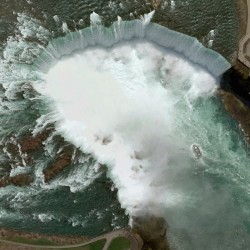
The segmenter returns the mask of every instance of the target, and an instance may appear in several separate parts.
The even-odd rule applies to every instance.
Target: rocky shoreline
[[[242,66],[240,71],[236,66],[230,69],[222,75],[220,84],[221,88],[218,92],[218,94],[225,108],[238,123],[240,128],[245,136],[246,141],[250,146],[250,78],[246,74],[242,73]]]
[[[226,110],[231,114],[234,119],[238,121],[247,141],[250,145],[250,91],[250,79],[244,79],[244,74],[238,73],[244,71],[244,67],[237,62],[236,68],[231,69],[222,76],[221,84],[221,88],[218,93]],[[166,250],[170,249],[166,239],[167,222],[162,218],[149,215],[146,216],[134,218],[133,231],[141,236],[144,242],[143,249],[149,249]],[[18,149],[17,145],[21,145],[21,151],[27,154],[27,162],[33,162],[33,155],[43,149],[43,143],[49,136],[53,132],[53,128],[50,127],[43,132],[35,136],[28,134],[20,139],[15,139],[19,142],[17,144],[8,142],[7,149],[14,155],[18,155]],[[77,237],[65,236],[51,236],[32,233],[27,233],[10,229],[0,229],[0,237],[3,239],[9,239],[9,240],[22,237],[31,240],[38,240],[45,239],[50,241],[56,245],[75,244],[89,240],[87,237],[81,236]],[[66,145],[62,151],[53,162],[51,162],[43,172],[45,182],[48,182],[57,176],[61,171],[70,166],[72,158],[73,150],[70,145]],[[4,187],[8,185],[23,186],[31,184],[33,180],[33,176],[29,174],[20,174],[10,177],[10,171],[0,178],[0,187]],[[246,12],[246,0],[238,0],[237,4],[239,15],[239,39],[243,36],[246,28],[247,15]],[[152,0],[152,5],[156,10],[160,4],[160,0]],[[18,161],[21,163],[21,159],[15,159]],[[5,246],[4,249],[12,249]],[[62,144],[67,144],[64,140]]]
[[[168,226],[166,220],[162,217],[157,217],[153,215],[149,214],[148,214],[141,216],[133,217],[132,227],[132,231],[140,236],[143,241],[143,245],[142,250],[169,250],[170,248],[169,244],[167,241],[167,234],[166,236]]]
[[[238,123],[240,128],[244,134],[247,144],[250,145],[250,76],[249,78],[250,70],[248,68],[235,58],[234,62],[231,68],[221,76],[221,81],[220,83],[221,89],[218,90],[218,94],[225,108]],[[238,42],[245,35],[247,24],[247,0],[236,0],[237,8],[239,25]]]
[[[0,228],[0,245],[0,249],[16,249],[16,246],[13,246],[10,244],[5,243],[1,242],[1,240],[7,240],[9,241],[22,243],[34,245],[38,245],[42,243],[45,245],[56,245],[54,246],[70,245],[82,243],[86,242],[90,240],[90,238],[83,236],[77,236],[51,235],[46,235],[34,233],[19,231],[12,229]],[[30,248],[20,246],[20,249],[28,249]]]
[[[78,244],[86,242],[90,240],[90,238],[82,236],[78,236],[46,235],[35,233],[31,233],[10,229],[6,229],[0,228],[0,249],[9,250],[16,250],[17,248],[21,250],[29,250],[35,248],[19,245],[13,245],[9,243],[1,241],[2,240],[33,245],[56,246],[71,245]],[[145,215],[133,217],[133,221],[131,230],[135,237],[139,234],[139,239],[143,241],[142,250],[170,250],[166,235],[168,225],[164,218],[155,216],[150,214],[145,214]],[[41,247],[38,248],[41,249]]]
[[[247,143],[250,145],[250,109],[239,99],[231,92],[220,89],[218,92],[219,95],[225,108],[239,124],[240,127],[245,137]]]

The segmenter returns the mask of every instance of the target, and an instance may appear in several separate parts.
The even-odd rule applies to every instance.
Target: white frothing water
[[[68,58],[60,60],[45,76],[45,86],[37,90],[54,100],[61,118],[57,125],[57,129],[69,140],[84,151],[88,151],[94,154],[100,162],[110,165],[110,173],[119,191],[119,198],[123,206],[133,215],[144,210],[158,214],[159,203],[163,203],[167,206],[186,200],[182,193],[176,193],[173,189],[174,195],[169,195],[170,191],[167,186],[155,182],[161,175],[165,175],[169,166],[171,169],[171,159],[179,155],[180,161],[176,167],[182,168],[183,161],[190,156],[188,139],[175,136],[179,113],[176,109],[176,105],[183,99],[189,104],[196,98],[213,94],[216,87],[216,79],[199,67],[187,61],[179,55],[147,42],[132,41],[128,44],[119,44],[111,49],[93,48],[75,54]],[[177,74],[182,71],[181,76],[176,80]],[[156,193],[162,193],[158,197],[154,197]],[[186,111],[192,112],[192,107]]]
[[[102,44],[107,47],[123,39],[147,37],[156,41],[155,34],[157,33],[157,43],[166,47],[162,48],[150,42],[135,41],[119,44],[110,49],[98,47],[94,48],[89,48],[82,52],[77,52],[67,58],[63,58],[44,75],[44,83],[35,85],[35,89],[54,100],[58,113],[57,129],[69,140],[84,151],[92,152],[100,162],[110,165],[110,172],[119,190],[119,199],[131,215],[148,207],[149,212],[158,213],[159,203],[174,204],[181,201],[182,193],[168,196],[169,191],[166,187],[155,183],[156,178],[166,172],[171,163],[171,159],[180,154],[179,168],[183,167],[183,161],[189,158],[190,138],[184,135],[175,137],[179,114],[175,108],[183,101],[182,105],[191,114],[193,112],[192,103],[196,98],[212,95],[216,88],[216,79],[201,67],[192,63],[177,52],[168,50],[174,48],[190,56],[195,61],[205,65],[208,59],[212,58],[221,68],[206,65],[217,75],[225,70],[228,66],[225,60],[217,54],[204,48],[194,39],[158,26],[149,24],[154,12],[144,16],[141,21],[124,22],[120,20],[112,26],[109,30],[98,25],[101,19],[95,12],[91,14],[91,22],[96,29],[86,29],[70,35],[69,43],[64,43],[68,38],[59,39],[51,43],[41,58],[47,55],[54,60],[77,49],[83,48],[90,44]],[[182,38],[181,45],[176,44],[176,40]],[[158,197],[154,197],[154,193],[162,193]],[[183,49],[188,47],[189,51]],[[67,51],[63,52],[66,47]]]
[[[221,56],[214,52],[206,49],[195,39],[148,22],[150,15],[139,21],[125,22],[120,19],[109,28],[105,28],[96,23],[90,28],[75,32],[69,33],[63,38],[54,39],[35,63],[33,68],[14,64],[11,73],[4,76],[4,82],[10,97],[13,90],[18,88],[24,80],[31,81],[44,96],[38,98],[51,99],[56,110],[39,118],[34,134],[44,129],[46,124],[56,122],[57,132],[85,151],[92,152],[100,162],[107,163],[110,175],[119,190],[119,200],[131,215],[148,212],[164,216],[170,225],[169,236],[172,245],[179,249],[205,249],[209,245],[213,249],[230,244],[235,250],[241,241],[247,242],[247,234],[242,223],[248,216],[247,202],[238,207],[233,203],[234,193],[245,195],[249,190],[248,156],[242,145],[238,135],[231,133],[226,124],[228,120],[224,121],[217,117],[218,102],[214,101],[213,96],[217,86],[217,77],[230,66]],[[76,169],[68,179],[58,178],[46,185],[39,179],[42,175],[43,163],[41,169],[37,168],[35,187],[40,186],[44,189],[54,189],[59,186],[69,186],[72,192],[77,192],[78,186],[87,185],[96,177],[94,169],[99,167],[93,164],[93,171],[86,172],[82,169]],[[33,58],[29,53],[38,54],[37,46],[29,46],[22,40],[9,41],[11,55],[6,52],[6,59],[15,62],[20,58],[29,64]],[[199,145],[203,156],[200,160],[196,160],[191,149],[193,144]],[[52,139],[48,138],[46,144],[48,155],[54,152]],[[34,83],[35,78],[32,69],[41,70],[37,75],[39,82]],[[81,219],[72,216],[71,224],[76,226]],[[238,231],[237,238],[233,238],[234,228]],[[9,106],[18,108],[17,103]],[[216,182],[216,178],[225,178]],[[14,47],[19,54],[13,52]]]
[[[222,207],[226,218],[230,218],[232,211],[239,209],[232,205],[231,185],[227,184],[226,191],[215,191],[210,179],[210,175],[217,175],[229,182],[233,180],[238,188],[246,189],[236,169],[237,162],[229,144],[221,137],[221,130],[226,128],[216,115],[218,102],[212,100],[218,85],[219,76],[229,67],[228,62],[218,54],[204,47],[195,39],[148,22],[152,17],[152,13],[140,20],[125,22],[120,19],[108,29],[96,24],[91,27],[52,41],[35,64],[41,71],[42,81],[34,85],[37,90],[54,101],[54,106],[58,113],[55,118],[57,130],[67,139],[86,152],[92,153],[100,163],[108,164],[109,174],[117,187],[119,200],[130,216],[147,213],[164,216],[170,225],[169,234],[171,245],[180,249],[204,249],[209,239],[214,238],[213,246],[220,246],[225,223],[219,219],[218,207]],[[241,152],[242,156],[244,175],[249,175],[246,167],[248,156],[242,147]],[[205,218],[211,205],[216,207],[212,213],[212,219],[202,224],[200,218]],[[203,156],[199,159],[195,159],[192,148],[194,144],[199,146]],[[233,219],[226,227],[228,231],[232,227],[239,226],[240,221]],[[229,139],[240,145],[239,137],[233,139]],[[216,224],[210,225],[210,221],[220,221]],[[244,232],[239,239],[245,238]],[[215,231],[219,237],[213,237]],[[48,62],[44,66],[43,61]],[[208,176],[204,179],[203,174]]]
[[[101,25],[102,23],[101,17],[96,13],[94,12],[92,12],[90,16],[90,21],[91,25],[95,26],[96,25]]]

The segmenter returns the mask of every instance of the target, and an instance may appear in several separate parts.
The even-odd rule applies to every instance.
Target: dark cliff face
[[[228,92],[232,92],[234,94],[246,105],[250,107],[250,79],[248,70],[242,65],[235,65],[237,66],[231,68],[222,75],[221,78],[220,87],[224,90]]]
[[[249,70],[242,65],[238,65],[230,69],[222,75],[220,84],[221,90],[217,91],[225,108],[232,116],[236,120],[237,120],[242,131],[245,137],[247,143],[250,145],[250,83]]]
[[[166,238],[167,224],[164,218],[160,217],[157,217],[149,214],[149,215],[140,216],[136,217],[133,217],[133,221],[132,228],[133,232],[139,234],[143,241],[143,250],[168,250],[170,249]]]

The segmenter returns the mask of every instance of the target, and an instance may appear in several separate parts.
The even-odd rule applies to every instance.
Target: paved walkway
[[[108,250],[108,248],[110,244],[114,239],[118,237],[122,237],[127,238],[130,242],[130,248],[134,250],[141,250],[142,246],[142,241],[138,235],[138,237],[128,230],[122,229],[121,230],[117,230],[97,237],[89,241],[79,244],[72,245],[56,246],[33,245],[20,243],[15,242],[6,240],[0,239],[0,242],[10,245],[16,246],[19,247],[24,247],[27,249],[58,249],[73,248],[82,247],[94,242],[101,240],[106,239],[106,242],[104,247],[103,250]]]
[[[247,20],[247,26],[245,36],[241,39],[239,43],[238,60],[241,62],[250,69],[250,0],[247,0],[247,7],[248,11]]]

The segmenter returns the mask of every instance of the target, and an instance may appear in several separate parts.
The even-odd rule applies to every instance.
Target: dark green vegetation
[[[130,249],[130,241],[126,238],[122,237],[118,237],[114,239],[111,243],[108,249],[109,250],[126,250]]]
[[[85,246],[78,247],[72,248],[61,248],[64,250],[102,250],[106,242],[106,239],[102,239],[104,240],[100,240],[89,244]]]
[[[8,240],[14,242],[25,244],[34,245],[40,245],[49,246],[53,246],[57,245],[57,244],[49,240],[44,238],[38,239],[30,239],[23,237],[16,237],[14,238],[6,238],[3,240]]]
[[[45,245],[46,246],[56,246],[57,244],[49,240],[45,239],[28,239],[24,237],[17,237],[13,238],[4,239],[9,241],[23,244],[31,245],[35,245],[39,246],[39,249],[46,249]],[[59,245],[57,249],[70,250],[102,250],[106,243],[106,239],[102,239],[92,243],[88,244],[84,246],[75,247],[65,248],[60,248],[60,246]],[[113,250],[116,249],[122,250],[123,249],[125,250],[129,248],[121,248],[117,247],[119,248],[112,248]],[[16,245],[13,244],[13,247],[18,247],[18,244]],[[0,244],[0,249],[2,249],[1,246],[1,241]],[[7,244],[8,246],[8,243],[4,243],[4,245]],[[43,246],[45,247],[40,247]]]

